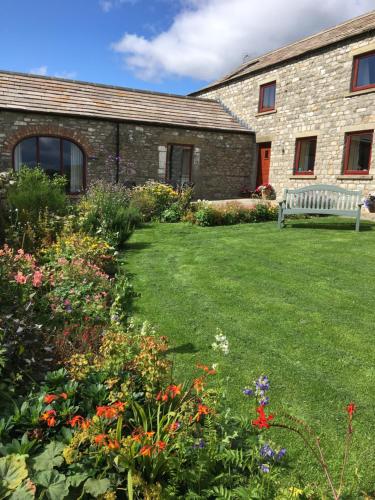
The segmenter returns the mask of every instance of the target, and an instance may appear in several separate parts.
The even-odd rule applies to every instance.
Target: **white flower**
[[[211,346],[214,350],[218,350],[222,352],[226,356],[229,352],[229,343],[227,337],[222,333],[220,329],[217,329],[217,335],[215,335],[215,342],[213,342]]]

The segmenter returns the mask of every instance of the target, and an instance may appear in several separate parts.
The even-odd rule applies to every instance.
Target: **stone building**
[[[162,94],[52,78],[5,72],[0,72],[0,172],[12,169],[18,170],[24,164],[32,167],[38,164],[49,173],[62,173],[68,177],[70,194],[81,193],[94,179],[102,179],[113,182],[141,184],[150,179],[165,181],[178,185],[191,182],[195,187],[195,196],[199,198],[216,199],[237,197],[241,187],[251,182],[251,167],[256,159],[255,134],[237,120],[215,100]]]
[[[205,88],[191,95],[216,99],[256,133],[257,156],[250,168],[252,172],[251,187],[270,182],[275,188],[279,197],[284,187],[301,187],[313,183],[335,184],[347,188],[359,189],[363,192],[375,191],[375,155],[371,156],[375,119],[375,11],[367,14],[254,59],[245,61],[239,68]]]

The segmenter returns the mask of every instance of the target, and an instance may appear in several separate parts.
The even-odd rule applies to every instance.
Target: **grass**
[[[359,408],[355,421],[355,433],[350,465],[350,480],[354,499],[361,488],[372,492],[375,476],[375,387],[374,305],[375,301],[375,225],[363,222],[361,234],[353,231],[353,222],[335,218],[316,218],[291,222],[280,232],[274,223],[205,228],[182,224],[155,224],[136,231],[129,242],[124,258],[133,277],[135,288],[142,295],[135,301],[134,316],[153,322],[159,333],[169,337],[178,377],[191,375],[196,362],[220,362],[221,372],[230,377],[229,406],[253,419],[254,408],[240,390],[261,374],[267,374],[271,381],[271,406],[273,411],[282,408],[297,417],[307,420],[319,433],[334,473],[337,478],[342,456],[342,446],[346,422],[345,405],[353,400]],[[271,431],[273,440],[287,447],[294,481],[302,483],[322,482],[317,466],[298,437],[276,429]],[[210,347],[218,327],[229,338],[230,354],[220,358]]]

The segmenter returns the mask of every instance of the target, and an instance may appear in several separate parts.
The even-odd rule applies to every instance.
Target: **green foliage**
[[[6,241],[16,247],[31,251],[37,250],[44,245],[48,245],[55,240],[57,234],[61,231],[64,219],[68,209],[65,188],[66,178],[57,175],[52,178],[46,175],[44,171],[38,167],[33,169],[24,167],[16,174],[15,183],[10,186],[7,192],[7,205],[9,209],[5,237]]]
[[[107,184],[103,182],[99,182],[91,186],[83,201],[78,205],[79,217],[79,225],[82,230],[93,236],[98,235],[105,240],[111,245],[119,248],[123,247],[125,243],[133,231],[140,221],[140,215],[139,211],[134,205],[130,206],[130,197],[129,190],[119,185]]]
[[[23,167],[16,175],[16,183],[9,188],[7,198],[11,209],[19,211],[19,220],[23,223],[36,221],[40,213],[47,209],[49,212],[57,214],[64,214],[66,209],[66,203],[67,201],[64,189],[66,182],[65,178],[57,175],[51,178],[40,168],[31,169],[27,167]]]
[[[138,208],[142,216],[143,221],[160,220],[164,222],[178,222],[187,211],[190,205],[193,191],[192,188],[186,188],[179,190],[175,190],[169,185],[152,181],[150,181],[145,184],[134,188],[131,193],[131,205]]]
[[[13,454],[0,458],[0,498],[3,499],[8,497],[20,487],[25,479],[27,478],[28,474],[25,457],[24,455],[14,455]]]
[[[200,202],[195,205],[194,209],[190,214],[187,220],[201,226],[207,226],[230,225],[242,223],[264,222],[270,220],[276,220],[277,218],[278,211],[277,207],[262,203],[259,203],[252,208],[247,208],[239,203],[234,202],[223,205],[216,205],[205,202]]]

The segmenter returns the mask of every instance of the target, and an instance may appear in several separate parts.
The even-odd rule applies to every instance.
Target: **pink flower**
[[[15,277],[15,281],[19,284],[24,285],[22,284],[26,284],[27,281],[27,277],[23,275],[23,273],[19,271],[18,271]]]
[[[37,269],[34,273],[33,277],[32,284],[34,287],[40,287],[42,283],[42,272],[38,270]]]

